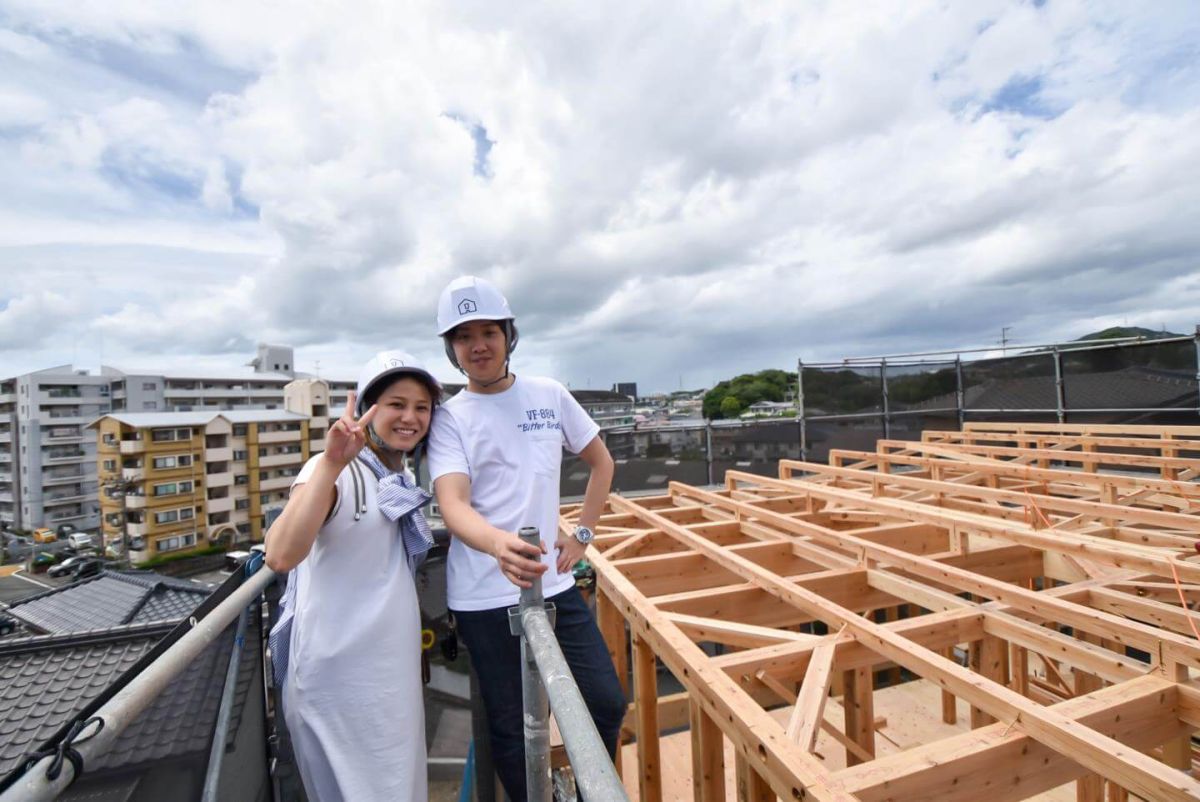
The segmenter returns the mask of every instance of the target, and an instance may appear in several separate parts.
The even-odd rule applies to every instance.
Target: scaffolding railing
[[[532,802],[551,802],[553,791],[550,749],[549,714],[552,709],[573,771],[576,785],[586,800],[628,800],[627,795],[554,634],[554,606],[543,599],[541,580],[539,576],[532,579],[531,587],[522,589],[519,606],[509,610],[511,632],[521,640],[521,659],[527,798]],[[535,526],[520,529],[519,536],[527,544],[540,546],[540,532]]]

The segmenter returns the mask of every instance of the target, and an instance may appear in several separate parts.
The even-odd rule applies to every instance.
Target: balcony
[[[71,503],[76,503],[88,500],[93,497],[89,494],[86,494],[80,491],[61,495],[47,495],[43,497],[43,506],[48,507]]]
[[[127,481],[140,481],[144,479],[145,475],[145,468],[122,468],[122,478]]]
[[[136,523],[130,522],[126,524],[125,531],[131,538],[136,537],[145,537],[148,532],[148,526],[145,522],[141,523]]]
[[[205,509],[208,514],[228,512],[232,512],[234,508],[234,500],[232,496],[228,496],[224,498],[212,499],[206,500],[205,505]]]
[[[206,474],[205,481],[208,488],[230,486],[233,482],[233,473],[230,471]]]
[[[277,477],[261,481],[259,486],[260,492],[264,492],[289,489],[295,477],[289,476],[287,477]]]
[[[79,462],[88,459],[88,454],[81,450],[79,451],[67,454],[43,455],[43,464],[68,464],[74,462]]]
[[[127,509],[142,509],[146,507],[147,501],[146,496],[135,494],[125,494],[125,505]]]
[[[258,437],[258,442],[263,444],[270,443],[277,443],[298,442],[301,438],[302,431],[298,430],[293,431],[279,431],[259,432]]]
[[[76,483],[84,480],[88,478],[85,473],[81,472],[76,473],[52,475],[43,475],[42,482],[42,486],[70,483]]]
[[[14,498],[12,493],[8,490],[0,490],[0,502],[7,503],[14,503]]]
[[[206,462],[225,462],[232,461],[233,457],[233,451],[232,447],[220,447],[216,448],[210,448],[206,449],[204,458]]]
[[[89,517],[88,513],[82,510],[78,510],[68,511],[46,515],[46,520],[54,522],[63,522],[81,519]]]
[[[120,444],[120,453],[125,454],[137,454],[145,452],[145,440],[122,440]]]
[[[263,468],[292,465],[297,465],[303,462],[303,455],[300,453],[291,453],[287,454],[275,454],[259,458],[259,466]]]
[[[326,440],[322,438],[318,439],[310,440],[310,453],[315,454],[323,451],[326,446]]]
[[[11,431],[0,431],[0,443],[12,443],[12,436]]]

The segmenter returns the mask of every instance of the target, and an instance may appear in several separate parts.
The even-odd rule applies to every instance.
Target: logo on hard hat
[[[384,368],[390,368],[403,367],[405,363],[401,360],[396,358],[391,358],[385,363]]]
[[[464,315],[476,312],[477,310],[477,305],[472,299],[463,299],[458,306],[458,311],[460,315]]]

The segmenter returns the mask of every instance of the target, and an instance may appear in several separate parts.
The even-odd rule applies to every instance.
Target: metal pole
[[[881,394],[882,398],[883,422],[883,431],[884,439],[890,438],[890,427],[889,404],[888,387],[886,369],[886,357],[880,361]]]
[[[706,419],[705,431],[706,439],[707,473],[707,481],[710,486],[715,483],[713,465],[714,461],[712,435],[712,421]]]
[[[1053,350],[1053,356],[1055,371],[1055,384],[1056,402],[1057,422],[1061,424],[1065,422],[1065,401],[1061,351],[1056,347]]]
[[[551,802],[553,785],[551,777],[548,699],[546,689],[538,672],[533,652],[529,645],[528,635],[523,625],[528,614],[535,611],[545,617],[545,606],[540,575],[532,579],[531,587],[522,589],[520,595],[519,614],[522,625],[520,635],[525,754],[526,790],[528,802]],[[523,542],[540,547],[540,533],[537,527],[523,527],[517,532]]]
[[[955,360],[956,382],[956,402],[959,431],[963,430],[965,423],[965,395],[961,355],[957,355]]]
[[[597,731],[589,711],[558,644],[551,624],[544,610],[530,609],[522,612],[523,643],[528,645],[545,686],[582,798],[588,800],[628,800],[624,788],[606,748]]]
[[[262,567],[177,641],[94,714],[105,723],[98,731],[92,726],[82,732],[75,748],[85,765],[110,751],[122,733],[165,689],[251,602],[275,576],[272,570]],[[48,780],[46,771],[55,758],[48,755],[32,767],[0,796],[0,802],[38,802],[56,799],[74,780],[74,766],[68,761],[64,761],[61,772],[55,780]]]
[[[236,692],[238,675],[245,638],[249,607],[242,609],[239,616],[232,650],[230,656],[211,747],[209,760],[201,802],[216,802],[233,703]]]
[[[807,433],[803,385],[802,374],[803,376],[803,360],[798,358],[797,363],[797,412],[799,420],[800,434],[800,458],[803,462],[807,460]]]

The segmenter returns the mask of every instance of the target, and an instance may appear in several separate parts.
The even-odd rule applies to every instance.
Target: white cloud
[[[0,253],[48,272],[65,253],[76,277],[91,253],[104,268],[103,289],[80,303],[109,352],[240,359],[254,339],[293,342],[327,364],[351,364],[390,341],[440,360],[431,322],[435,294],[452,275],[488,274],[509,289],[524,332],[518,367],[597,386],[628,378],[663,387],[690,370],[698,382],[796,359],[992,340],[1002,324],[1031,339],[1079,335],[1113,318],[1190,330],[1200,308],[1194,224],[1200,205],[1196,40],[1200,21],[1185,0],[1148,9],[1101,2],[865,3],[556,4],[499,8],[493,4],[375,3],[295,8],[250,2],[232,16],[224,4],[34,3],[12,1],[0,37],[0,61],[12,76],[0,96],[13,98],[0,122],[19,131],[0,148],[0,163],[18,191],[0,202]],[[38,299],[36,285],[13,284],[7,309]]]

